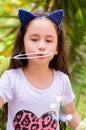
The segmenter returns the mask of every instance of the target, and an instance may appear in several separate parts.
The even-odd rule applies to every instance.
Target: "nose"
[[[39,50],[44,51],[45,49],[45,43],[42,39],[39,43]]]

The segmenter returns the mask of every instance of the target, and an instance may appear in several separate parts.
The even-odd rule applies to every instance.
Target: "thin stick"
[[[37,52],[36,53],[32,53],[24,54],[20,54],[10,58],[13,59],[31,59],[38,58],[47,57],[53,55],[52,52],[40,52],[42,53]]]

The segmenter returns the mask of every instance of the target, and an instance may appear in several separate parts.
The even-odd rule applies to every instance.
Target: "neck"
[[[31,84],[37,88],[42,89],[49,87],[50,83],[51,84],[53,77],[53,72],[48,66],[44,65],[33,65],[35,66],[30,65],[25,68],[23,68],[23,71],[26,77]],[[44,84],[45,82],[45,86]]]
[[[50,70],[48,66],[42,65],[30,65],[26,67],[26,70],[29,72],[33,73],[42,74]]]
[[[48,72],[51,72],[51,70],[48,65],[43,64],[42,66],[42,64],[40,65],[36,64],[38,65],[34,64],[36,65],[30,64],[25,68],[22,70],[26,71],[29,75],[40,76],[45,76],[46,73],[46,75],[50,73]]]

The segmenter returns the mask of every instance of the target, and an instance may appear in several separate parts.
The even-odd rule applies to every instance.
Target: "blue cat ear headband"
[[[26,23],[38,17],[42,17],[42,16],[37,16],[33,14],[31,12],[28,12],[28,11],[20,9],[18,13],[18,16],[21,23],[21,26],[24,27],[24,26]],[[64,17],[64,11],[61,8],[60,10],[57,10],[49,14],[49,15],[45,16],[47,18],[53,21],[57,25],[58,29],[60,31],[60,24]],[[44,17],[44,16],[43,17]]]

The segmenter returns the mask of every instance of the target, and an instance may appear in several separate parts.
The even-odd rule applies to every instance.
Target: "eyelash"
[[[31,39],[31,41],[37,41],[37,39],[33,38],[35,39]]]
[[[45,40],[48,42],[54,42],[51,40]]]
[[[34,42],[39,40],[34,38],[30,40],[33,41],[34,41]],[[51,40],[46,40],[46,42],[50,43],[54,41]]]

